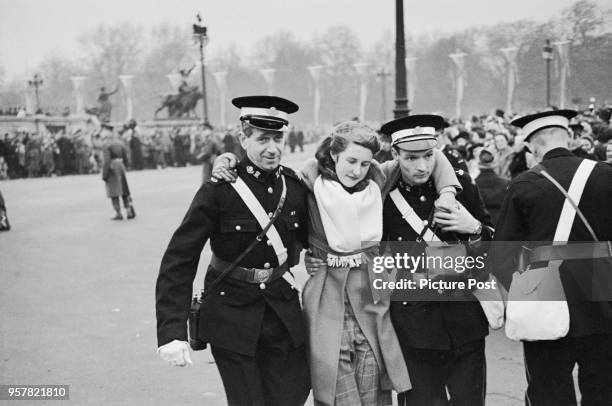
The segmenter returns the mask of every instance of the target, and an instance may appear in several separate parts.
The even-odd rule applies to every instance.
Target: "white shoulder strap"
[[[423,232],[424,226],[424,222],[416,213],[405,199],[396,187],[389,195],[404,219],[419,236]],[[423,236],[424,241],[429,242],[441,242],[440,238],[428,228],[425,232]]]
[[[231,183],[231,184],[255,217],[262,229],[266,227],[270,219],[268,215],[258,200],[243,180],[239,177],[237,177],[235,182]],[[273,224],[268,230],[266,234],[277,256],[279,266],[286,262],[288,256],[287,251],[278,232]],[[284,176],[281,176],[283,184],[282,199],[286,196],[286,185]]]
[[[577,206],[579,205],[586,183],[596,164],[596,162],[585,158],[581,163],[573,177],[572,181],[568,190],[568,194]],[[567,242],[573,225],[576,213],[575,209],[568,199],[566,198],[563,206],[553,241],[556,242]]]

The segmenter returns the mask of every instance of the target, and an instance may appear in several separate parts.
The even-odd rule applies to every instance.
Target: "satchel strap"
[[[529,252],[529,263],[557,260],[590,259],[603,258],[612,258],[612,244],[609,240],[604,242],[586,243],[559,245],[554,246],[550,245],[536,247]]]
[[[411,228],[426,242],[441,242],[441,240],[429,227],[425,227],[423,220],[418,216],[414,210],[400,193],[399,189],[395,188],[389,195],[402,216]]]
[[[584,159],[575,173],[569,188],[569,192],[564,189],[545,169],[543,165],[539,165],[534,168],[535,172],[540,174],[549,180],[566,197],[559,220],[553,241],[556,242],[568,242],[569,236],[576,212],[591,235],[594,241],[599,241],[588,221],[578,206],[580,202],[586,183],[596,164],[595,161]]]
[[[239,177],[231,184],[257,220],[262,229],[264,228],[269,221],[269,217],[259,201],[243,180]],[[287,250],[283,243],[281,238],[276,228],[272,225],[268,230],[266,235],[271,243],[277,257],[279,265],[284,263],[288,259]],[[282,177],[283,190],[281,196],[279,205],[284,204],[287,191],[286,182],[283,174]]]

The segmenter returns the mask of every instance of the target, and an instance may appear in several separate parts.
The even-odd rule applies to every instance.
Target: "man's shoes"
[[[114,216],[116,217],[111,218],[111,220],[123,220],[123,216],[119,213],[118,213]]]
[[[131,206],[126,210],[127,212],[127,219],[132,219],[136,217],[136,214],[134,209],[133,206]]]

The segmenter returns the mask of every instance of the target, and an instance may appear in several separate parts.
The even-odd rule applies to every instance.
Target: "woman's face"
[[[495,138],[495,144],[497,149],[500,150],[504,148],[508,145],[508,143],[506,139],[503,135],[496,135]]]
[[[335,168],[336,174],[340,182],[346,187],[352,187],[354,186],[366,177],[373,157],[372,151],[360,145],[350,143],[346,149],[338,154],[337,155],[332,153],[332,158],[335,163]]]
[[[583,151],[588,152],[590,152],[592,148],[592,146],[589,140],[585,139],[580,139],[580,145]]]

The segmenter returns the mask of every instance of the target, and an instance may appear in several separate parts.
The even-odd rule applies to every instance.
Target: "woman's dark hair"
[[[323,140],[317,149],[315,156],[318,162],[319,171],[324,178],[337,180],[335,169],[335,163],[332,157],[332,153],[336,155],[344,151],[351,142],[369,149],[374,155],[380,150],[380,143],[378,139],[376,131],[364,124],[353,121],[347,121],[339,124],[334,127],[330,135]]]

